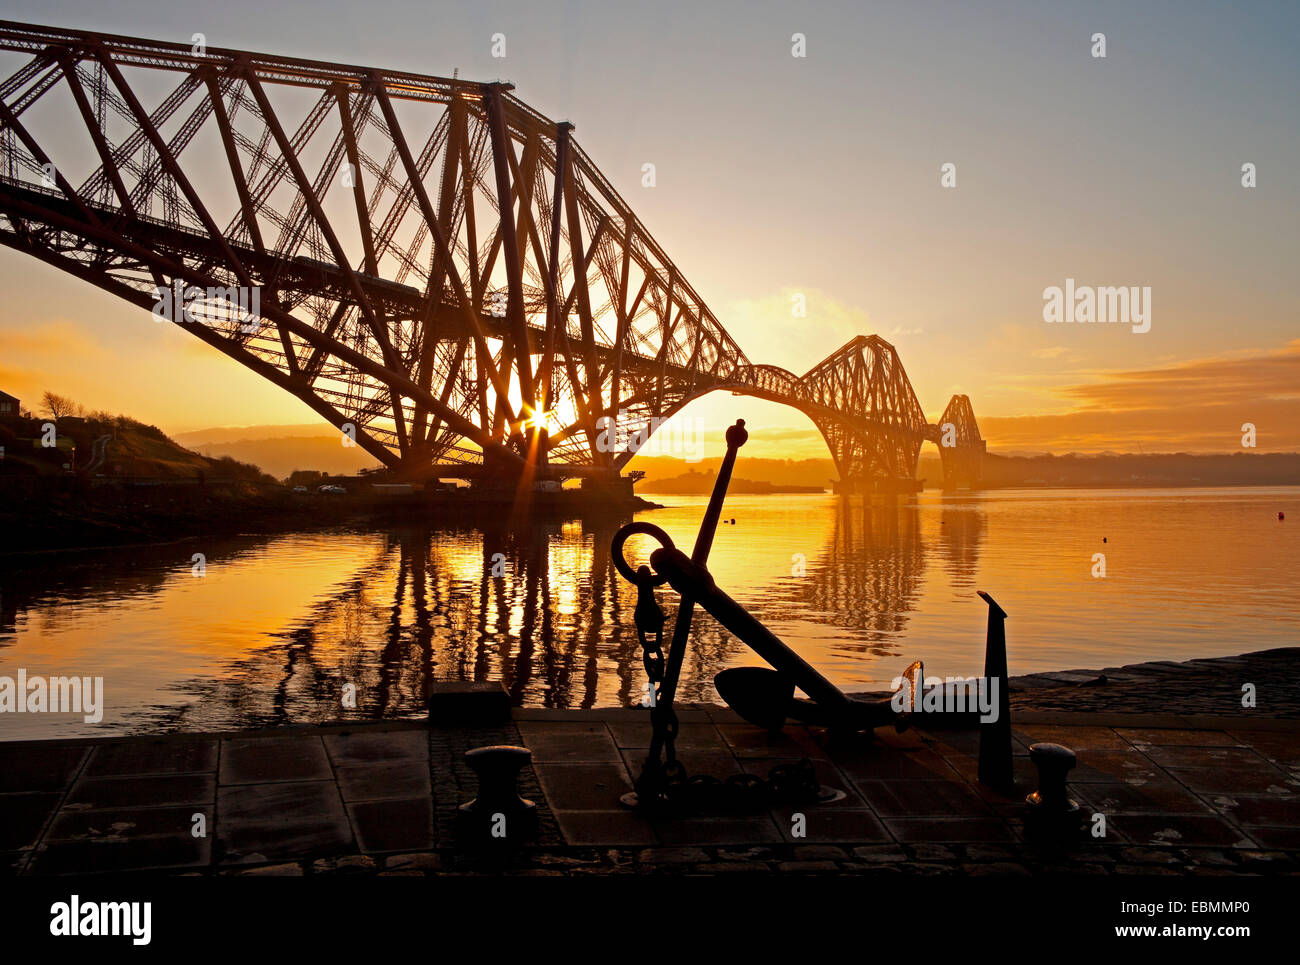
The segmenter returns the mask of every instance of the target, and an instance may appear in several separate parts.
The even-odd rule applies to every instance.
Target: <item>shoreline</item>
[[[232,495],[214,487],[156,488],[127,494],[115,493],[77,503],[68,500],[46,499],[0,511],[0,528],[7,536],[0,561],[113,549],[171,545],[208,537],[269,536],[343,528],[382,528],[394,526],[454,524],[498,528],[512,524],[507,503],[466,496],[408,502],[400,498],[360,495],[339,497],[271,492]],[[660,504],[636,496],[628,505],[541,506],[525,521],[532,523],[594,518],[629,518],[635,513],[664,507]],[[156,508],[165,508],[167,515],[156,515]]]
[[[1300,731],[1300,647],[1282,647],[1229,656],[1181,661],[1152,661],[1115,667],[1040,672],[1009,677],[1012,718],[1042,724],[1056,720],[1076,722],[1093,717],[1135,727],[1229,726]],[[233,728],[204,731],[175,730],[90,736],[6,739],[0,736],[0,746],[23,744],[60,745],[205,737],[222,739],[312,730],[339,732],[354,728],[419,728],[427,722],[421,717],[335,719],[315,722],[293,722],[267,727]],[[643,709],[618,706],[582,708],[553,708],[511,705],[512,718],[571,722],[592,721],[625,714],[635,721],[650,720]],[[723,703],[680,701],[674,706],[685,715],[736,715]],[[1262,696],[1256,709],[1241,707],[1236,681],[1258,682]],[[850,699],[873,700],[890,695],[887,691],[848,692]]]
[[[1215,657],[1182,661],[1152,661],[1100,668],[1047,671],[1009,677],[1012,713],[1109,714],[1167,717],[1212,717],[1246,722],[1253,719],[1300,720],[1300,647],[1282,647]],[[1255,684],[1256,708],[1242,706],[1243,684]],[[874,699],[889,695],[886,691],[852,693],[859,699]]]

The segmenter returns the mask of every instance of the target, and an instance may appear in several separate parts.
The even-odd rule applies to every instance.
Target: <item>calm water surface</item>
[[[519,705],[565,708],[633,705],[645,679],[631,616],[636,594],[613,570],[608,546],[616,525],[569,522],[500,533],[448,526],[259,536],[0,561],[0,676],[72,674],[105,678],[105,720],[93,726],[71,715],[0,714],[0,740],[235,728],[329,719],[419,717],[430,679],[502,679]],[[1004,491],[956,496],[930,492],[894,504],[804,495],[730,497],[709,564],[718,584],[846,690],[881,689],[912,659],[923,658],[929,675],[980,673],[986,611],[975,590],[988,590],[1006,610],[1011,673],[1233,654],[1300,642],[1300,488]],[[711,677],[724,667],[761,662],[705,614],[697,613],[679,699],[717,701]],[[663,527],[689,552],[706,499],[664,496],[669,508],[639,515]],[[342,710],[339,695],[346,681],[357,687],[358,709]],[[206,554],[206,576],[193,576],[191,556]],[[1093,577],[1095,553],[1105,553],[1105,578]],[[634,540],[629,551],[646,555],[652,545]],[[671,622],[676,597],[660,595]]]

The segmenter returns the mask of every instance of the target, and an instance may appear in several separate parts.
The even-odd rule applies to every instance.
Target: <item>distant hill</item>
[[[317,422],[305,424],[292,424],[214,427],[198,430],[174,431],[169,433],[175,440],[188,447],[196,448],[200,445],[225,444],[248,440],[256,441],[289,437],[298,438],[321,438],[331,434],[333,430],[327,425]]]
[[[363,449],[356,447],[344,448],[339,434],[321,430],[321,426],[301,427],[281,427],[266,427],[271,431],[300,428],[310,428],[312,435],[292,434],[253,437],[258,427],[236,431],[249,433],[243,437],[231,439],[228,435],[233,430],[206,430],[202,432],[178,434],[178,438],[204,455],[215,458],[228,457],[254,464],[279,480],[298,470],[320,470],[332,475],[354,475],[362,469],[378,467],[379,463]]]
[[[145,424],[125,416],[98,413],[83,417],[66,417],[55,420],[39,418],[6,418],[0,422],[0,443],[5,449],[4,472],[13,475],[65,475],[66,466],[104,476],[145,477],[162,480],[190,480],[204,478],[253,482],[270,482],[256,465],[221,456],[208,456],[181,446],[155,426]],[[43,447],[44,425],[54,422],[54,447]]]
[[[684,474],[673,477],[642,482],[640,492],[670,495],[707,495],[712,493],[718,472],[711,468],[703,471],[691,470]],[[754,480],[733,475],[727,491],[734,494],[762,494],[808,492],[825,492],[830,488],[829,483],[808,485],[774,483],[766,480]]]
[[[1010,451],[986,454],[983,485],[987,488],[1032,486],[1077,487],[1095,486],[1248,485],[1300,485],[1300,454],[1271,453],[1195,454],[1190,453],[1062,455]],[[379,464],[360,447],[343,448],[339,436],[320,424],[216,428],[175,434],[176,441],[210,458],[230,458],[255,465],[281,480],[296,470],[319,470],[334,475],[350,475]],[[744,479],[754,492],[777,491],[769,487],[812,487],[828,490],[838,476],[831,458],[792,460],[748,458],[742,452],[735,482]],[[626,467],[646,473],[637,489],[641,492],[694,492],[699,486],[698,474],[715,474],[723,459],[714,457],[692,462],[669,456],[637,456]],[[917,472],[929,489],[943,485],[940,457],[931,446],[924,447]]]
[[[796,460],[787,460],[744,457],[743,450],[738,460],[737,476],[755,483],[766,483],[775,486],[811,487],[828,490],[837,475],[831,458]],[[688,492],[694,489],[656,488],[663,484],[673,486],[669,481],[690,474],[715,476],[722,462],[721,456],[688,463],[682,459],[666,456],[635,457],[626,468],[646,472],[645,478],[636,488],[643,492]],[[711,491],[712,481],[705,491]]]
[[[983,485],[988,488],[1030,486],[1073,487],[1206,486],[1257,485],[1300,485],[1300,453],[1258,453],[1238,452],[1230,454],[1112,454],[1093,456],[1070,454],[1058,456],[1010,457],[991,454],[986,456],[983,468]],[[930,481],[940,484],[942,475],[937,471]]]

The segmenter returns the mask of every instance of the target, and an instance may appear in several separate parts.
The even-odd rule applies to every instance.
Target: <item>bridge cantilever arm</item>
[[[264,305],[261,310],[262,315],[377,380],[389,384],[441,414],[447,424],[485,450],[493,450],[514,463],[523,462],[519,454],[495,441],[478,427],[405,376],[388,369],[334,338],[329,337],[276,305]],[[222,287],[218,279],[158,254],[98,224],[83,223],[34,206],[0,189],[0,199],[5,207],[33,220],[46,222],[109,244],[136,258],[143,264],[201,287]]]

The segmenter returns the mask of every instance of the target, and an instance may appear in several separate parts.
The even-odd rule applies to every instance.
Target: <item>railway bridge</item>
[[[845,491],[914,490],[920,446],[938,443],[947,484],[977,482],[984,445],[968,398],[955,395],[937,424],[928,424],[894,347],[876,335],[857,336],[803,375],[751,361],[574,138],[571,123],[550,121],[513,95],[511,86],[8,22],[0,26],[0,242],[89,282],[185,330],[300,399],[385,466],[406,477],[618,476],[635,452],[608,439],[640,439],[695,398],[720,389],[791,405],[808,415],[825,438]]]

